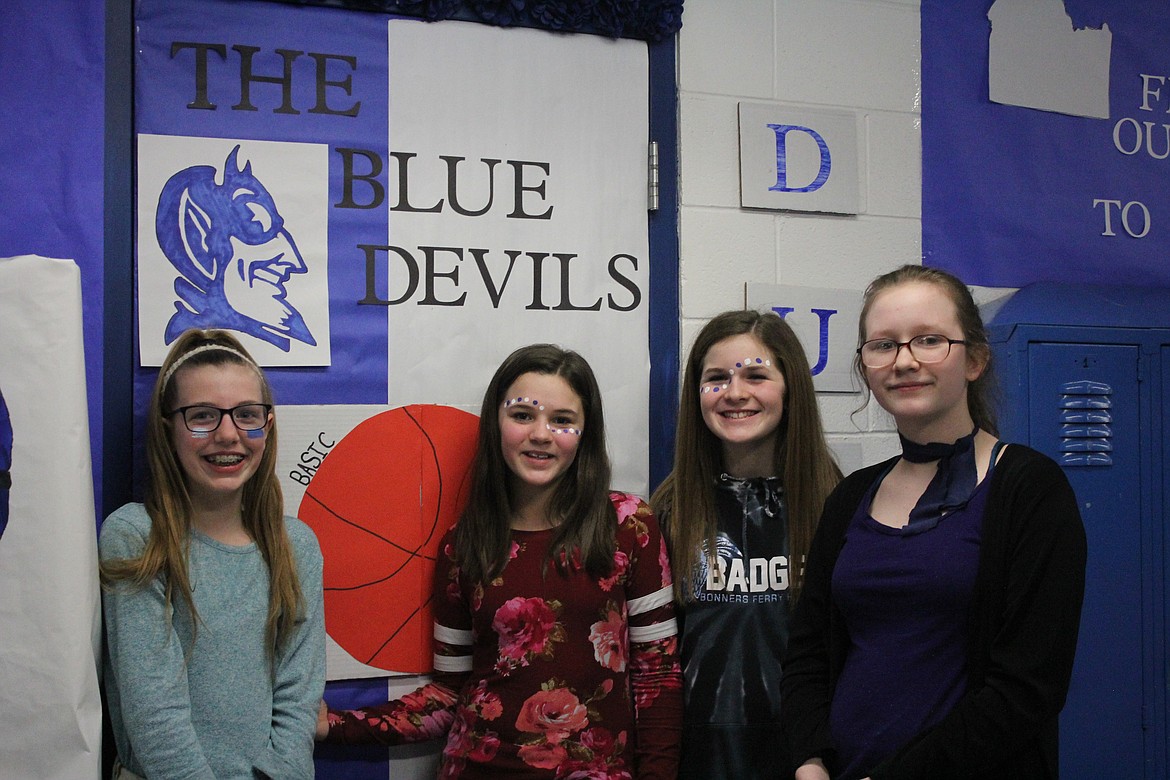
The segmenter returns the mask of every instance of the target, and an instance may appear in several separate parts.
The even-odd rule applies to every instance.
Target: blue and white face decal
[[[11,484],[11,476],[13,433],[9,414],[1,391],[0,394],[0,536],[2,536],[7,525],[9,517],[9,496]]]
[[[309,270],[268,189],[252,174],[250,162],[239,168],[239,144],[228,155],[221,173],[211,166],[199,165],[182,169],[169,178],[160,195],[155,218],[155,234],[163,252],[180,275],[174,282],[176,311],[167,324],[164,341],[169,345],[188,327],[227,328],[251,335],[288,352],[293,339],[315,347],[317,343],[300,313],[287,299],[286,283],[293,274],[304,274]]]

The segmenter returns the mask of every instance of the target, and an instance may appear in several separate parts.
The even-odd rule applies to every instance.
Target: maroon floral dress
[[[554,531],[513,531],[512,556],[501,574],[484,588],[468,583],[452,559],[453,532],[447,532],[435,573],[435,681],[404,698],[365,710],[330,712],[330,742],[417,742],[447,735],[440,778],[555,778],[569,780],[676,777],[683,701],[669,563],[656,518],[645,503],[630,494],[610,494],[618,515],[617,548],[612,575],[598,579],[572,564],[567,575],[551,564],[541,576]]]

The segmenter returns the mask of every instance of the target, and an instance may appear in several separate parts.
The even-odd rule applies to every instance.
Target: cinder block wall
[[[918,0],[686,0],[679,45],[680,181],[680,349],[683,360],[696,333],[711,316],[726,309],[743,307],[745,282],[859,290],[876,275],[907,262],[921,262],[920,14]],[[742,100],[782,102],[804,107],[852,110],[861,114],[861,166],[866,184],[864,215],[843,216],[750,210],[739,207],[737,105]],[[874,403],[854,414],[863,399],[860,395],[820,393],[819,401],[831,442],[846,472],[899,451],[891,421]]]

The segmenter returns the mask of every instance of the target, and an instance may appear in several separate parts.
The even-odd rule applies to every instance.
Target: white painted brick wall
[[[745,282],[862,290],[871,278],[904,263],[921,260],[920,14],[918,0],[686,0],[679,43],[680,223],[680,347],[682,358],[705,321],[720,310],[742,307]],[[767,100],[814,108],[844,109],[861,113],[861,163],[867,184],[864,215],[842,216],[749,210],[739,207],[737,105],[740,100]],[[898,452],[891,419],[873,403],[857,411],[864,398],[859,394],[821,394],[819,400],[830,441],[847,471]]]

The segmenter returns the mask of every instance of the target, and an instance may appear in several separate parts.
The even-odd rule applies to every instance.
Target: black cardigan
[[[949,715],[872,770],[872,780],[963,778],[1056,778],[1058,774],[1058,715],[1064,704],[1072,671],[1084,589],[1086,541],[1077,501],[1063,470],[1047,456],[1019,444],[1006,447],[992,474],[982,532],[979,564],[969,622],[968,690]],[[833,774],[835,758],[829,733],[829,704],[851,640],[831,597],[831,577],[848,525],[865,493],[892,460],[854,472],[828,497],[809,555],[803,589],[793,617],[782,683],[782,715],[796,767],[811,757],[821,757]]]

